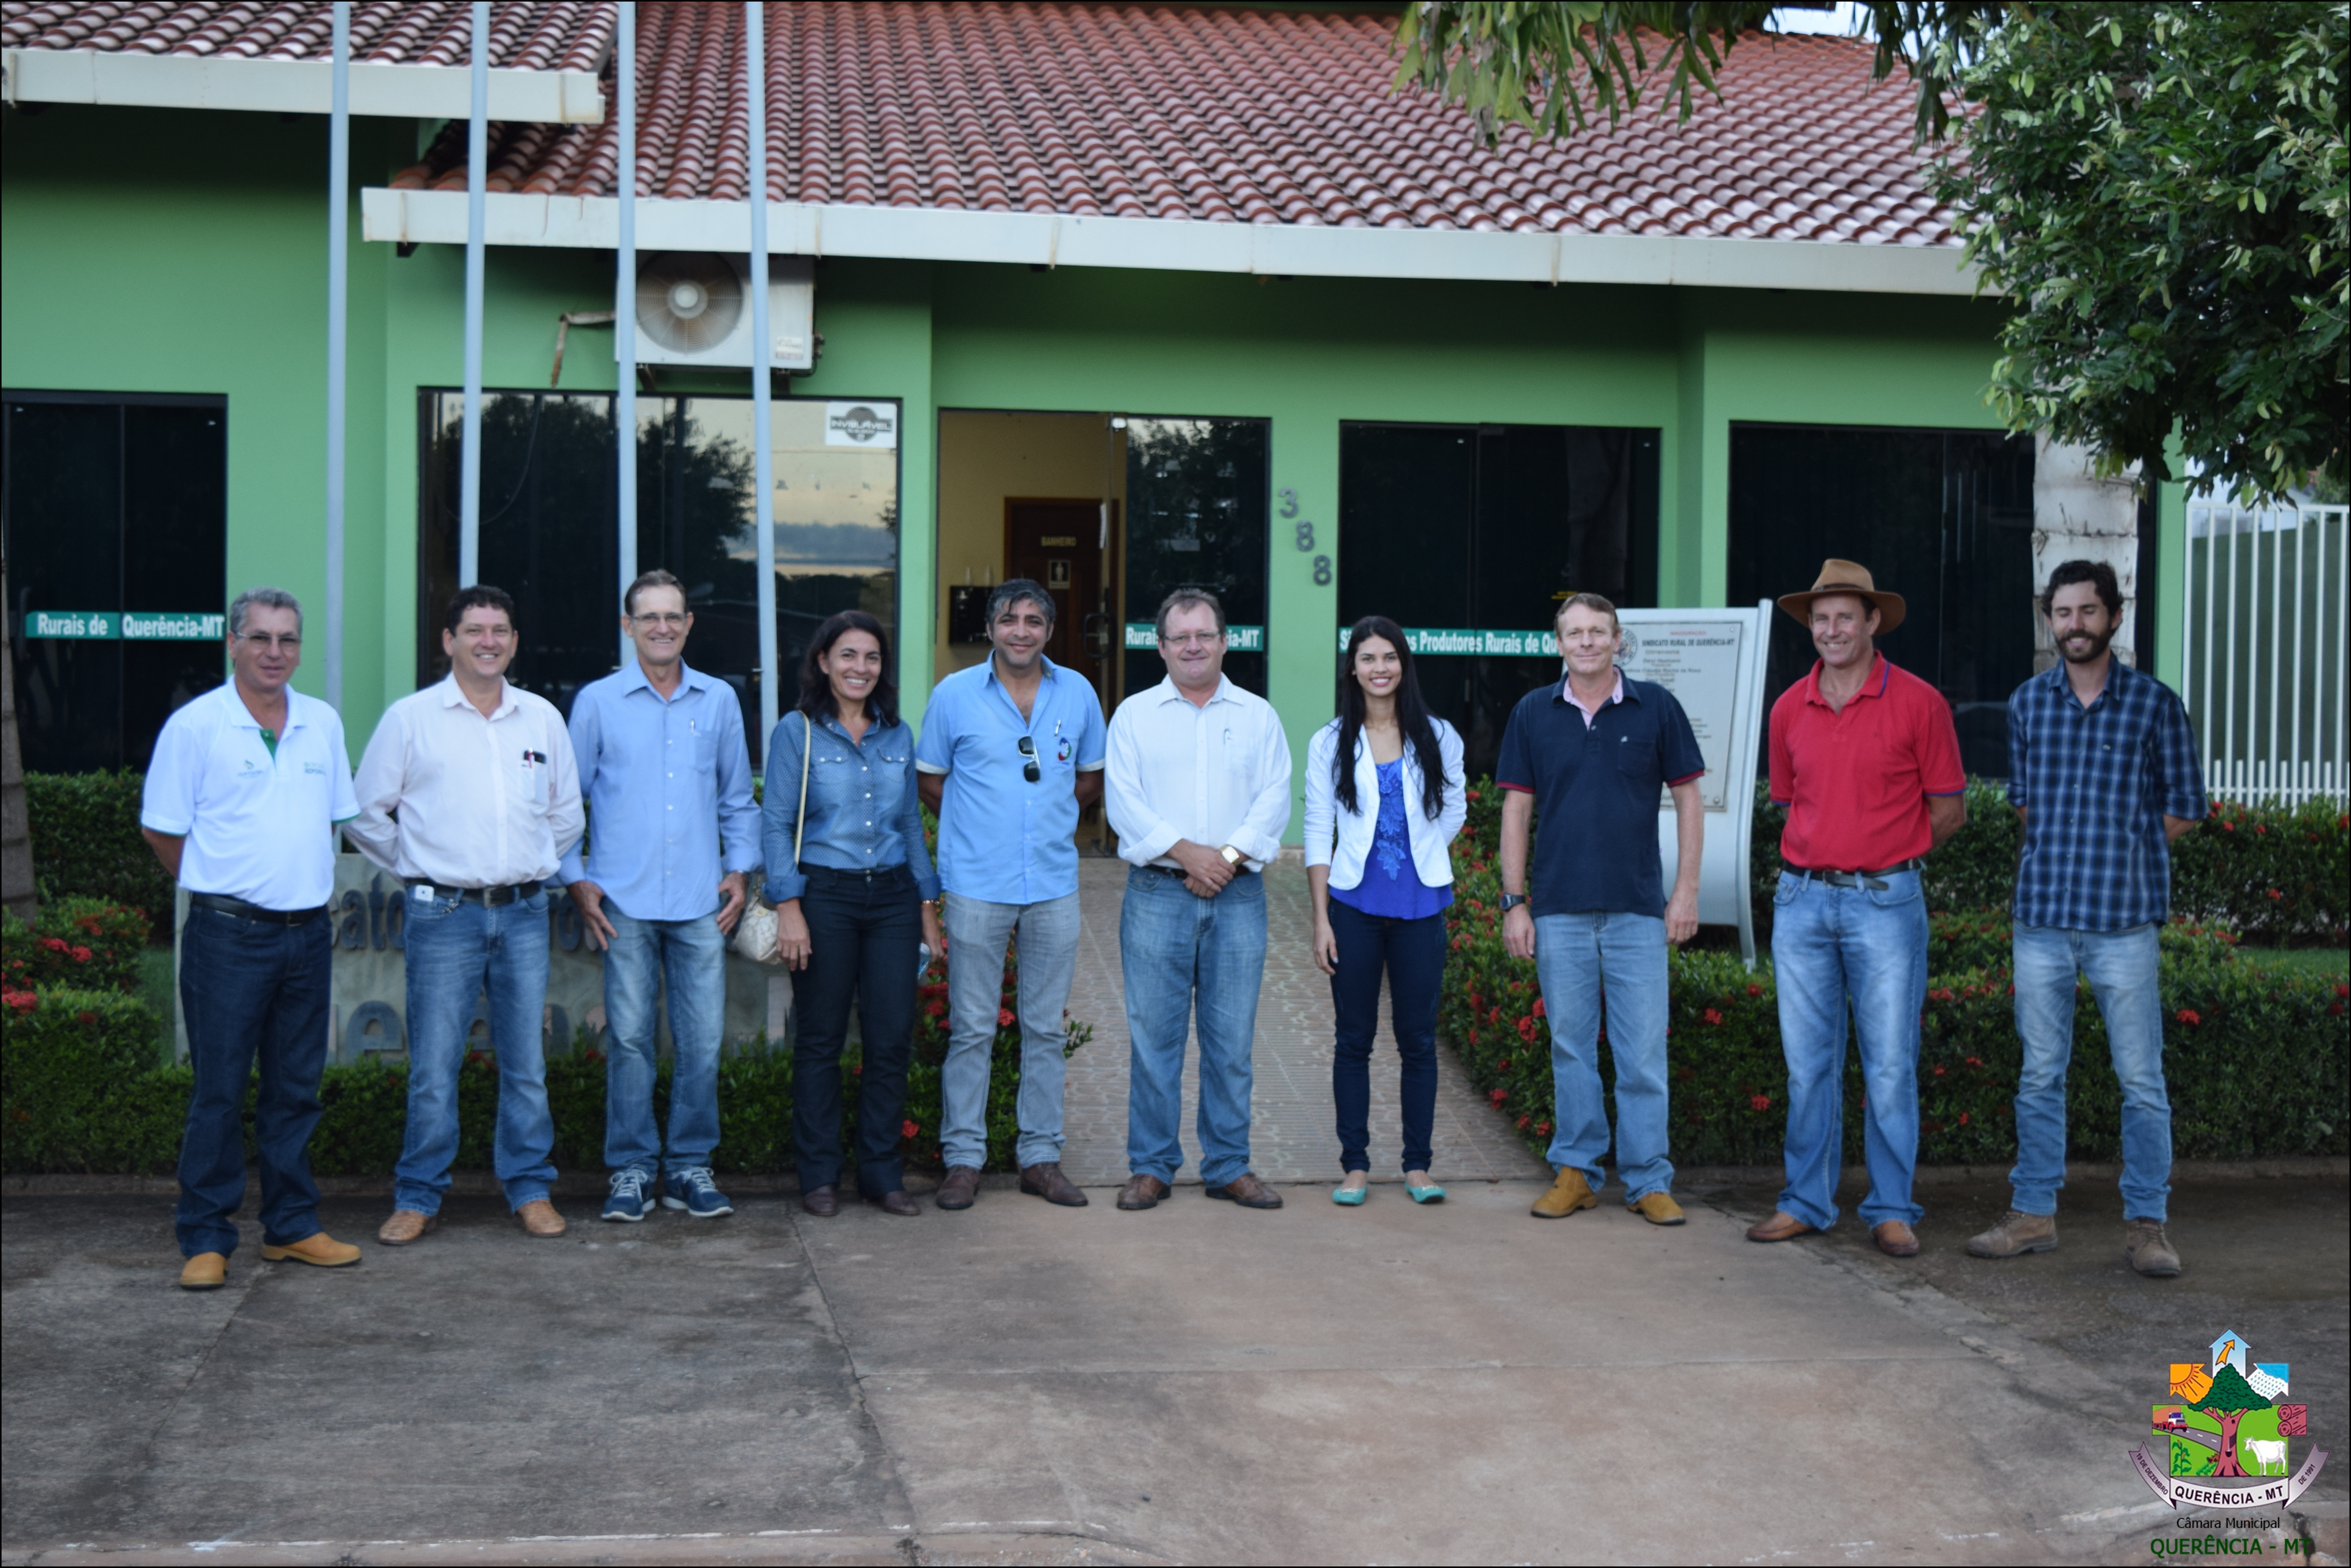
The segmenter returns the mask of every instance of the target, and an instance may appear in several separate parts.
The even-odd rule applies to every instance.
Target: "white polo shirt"
[[[273,752],[232,681],[185,704],[169,717],[157,741],[144,783],[141,824],[158,833],[184,837],[179,881],[188,891],[235,897],[267,909],[289,912],[323,906],[330,900],[334,880],[334,824],[356,818],[359,810],[339,715],[327,703],[287,690],[287,718]]]

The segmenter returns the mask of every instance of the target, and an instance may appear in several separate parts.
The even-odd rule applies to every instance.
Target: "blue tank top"
[[[1404,770],[1401,758],[1395,761],[1376,765],[1380,798],[1373,841],[1359,883],[1353,889],[1332,888],[1330,895],[1367,916],[1417,920],[1446,909],[1453,902],[1450,885],[1431,888],[1419,880],[1411,848],[1404,792]]]

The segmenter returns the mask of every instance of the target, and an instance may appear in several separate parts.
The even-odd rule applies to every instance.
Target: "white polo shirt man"
[[[340,716],[329,704],[287,689],[287,719],[283,733],[271,737],[247,709],[232,682],[197,697],[173,713],[160,735],[145,779],[141,821],[147,830],[185,839],[178,882],[192,894],[222,896],[273,912],[323,911],[333,893],[335,847],[333,827],[359,816]]]

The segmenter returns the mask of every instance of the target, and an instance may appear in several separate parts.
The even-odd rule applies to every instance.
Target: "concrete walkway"
[[[1328,980],[1311,961],[1311,898],[1302,865],[1284,862],[1266,869],[1269,949],[1255,1049],[1251,1140],[1255,1171],[1269,1181],[1336,1183],[1342,1176],[1330,1082],[1333,1016]],[[1095,1028],[1093,1039],[1069,1061],[1065,1169],[1081,1185],[1116,1185],[1131,1174],[1125,1155],[1129,1047],[1118,946],[1119,911],[1128,869],[1124,862],[1089,855],[1080,862],[1084,929],[1069,1010]],[[1549,1169],[1472,1091],[1449,1051],[1440,1048],[1439,1090],[1433,1141],[1436,1177],[1441,1182],[1549,1177]],[[1379,1042],[1372,1067],[1371,1165],[1375,1181],[1401,1180],[1397,1061],[1384,999]],[[1187,1158],[1178,1183],[1199,1181],[1194,1124],[1197,1093],[1196,1037],[1186,1064],[1183,1138]]]

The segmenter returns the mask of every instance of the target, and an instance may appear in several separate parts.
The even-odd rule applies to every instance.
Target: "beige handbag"
[[[778,919],[775,908],[755,894],[749,900],[735,933],[732,946],[738,955],[759,964],[773,965],[781,962],[778,947]],[[799,862],[803,836],[810,760],[812,754],[812,721],[803,713],[804,729],[803,760],[793,848],[794,864]]]

